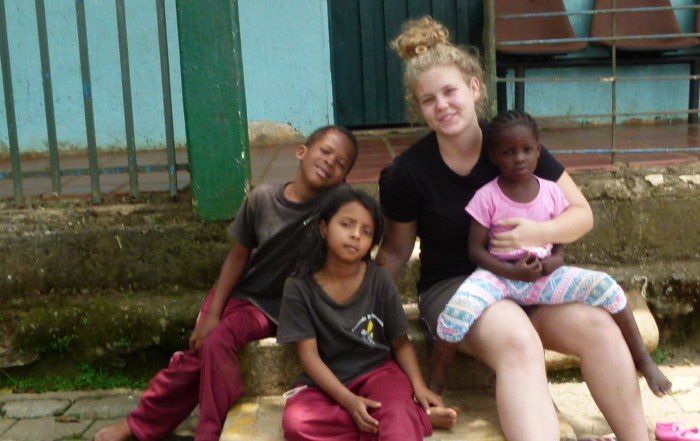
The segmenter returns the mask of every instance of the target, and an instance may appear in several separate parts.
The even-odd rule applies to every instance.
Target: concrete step
[[[279,395],[288,389],[291,382],[302,370],[297,358],[293,345],[278,345],[274,338],[268,338],[247,346],[240,358],[246,396],[256,396]],[[490,369],[472,357],[458,353],[448,372],[447,383],[448,390],[491,388],[495,383],[495,377]],[[650,352],[658,345],[659,333],[654,319],[639,291],[634,290],[627,293],[628,298],[647,348]],[[403,306],[409,321],[409,337],[415,348],[424,373],[428,373],[430,346],[426,341],[419,322],[417,305],[411,304]],[[568,356],[552,351],[546,351],[546,364],[549,372],[578,366],[578,357]]]
[[[506,441],[499,424],[496,409],[493,389],[476,389],[465,393],[454,392],[446,393],[444,398],[447,405],[457,408],[459,413],[457,426],[451,430],[436,430],[432,436],[424,438],[429,441]],[[228,413],[220,441],[284,441],[280,423],[284,406],[284,400],[280,395],[249,398],[240,402]],[[576,441],[576,434],[564,415],[557,409],[560,425],[560,440],[565,441]]]

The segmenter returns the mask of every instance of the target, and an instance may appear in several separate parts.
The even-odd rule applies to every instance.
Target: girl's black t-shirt
[[[399,293],[393,281],[385,271],[372,263],[368,263],[365,275],[357,291],[347,302],[340,304],[334,301],[318,284],[312,276],[290,277],[285,284],[277,337],[278,343],[294,343],[309,339],[316,339],[320,358],[344,385],[381,366],[391,354],[391,340],[407,334],[408,328]],[[299,384],[315,385],[310,377],[304,373],[293,382],[292,386]]]
[[[465,207],[478,189],[499,175],[499,170],[490,160],[484,146],[479,159],[468,176],[460,176],[450,169],[440,155],[436,134],[431,132],[400,155],[388,166],[381,171],[379,182],[381,207],[385,216],[397,222],[417,222],[417,235],[420,240],[420,278],[417,291],[422,292],[435,283],[454,277],[470,274],[477,267],[468,259],[468,241],[471,216],[465,211]],[[547,151],[542,148],[535,175],[555,182],[562,174],[565,168]],[[483,134],[485,122],[479,121]]]

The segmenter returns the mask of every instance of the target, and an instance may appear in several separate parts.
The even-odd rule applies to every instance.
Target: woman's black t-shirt
[[[468,175],[460,176],[450,169],[441,157],[435,132],[431,132],[399,156],[381,172],[379,182],[381,207],[385,216],[392,220],[400,222],[417,222],[417,235],[420,239],[420,279],[418,283],[418,292],[422,292],[439,281],[462,275],[466,276],[475,270],[475,265],[468,259],[468,241],[471,216],[465,211],[465,207],[479,188],[500,174],[498,168],[490,161],[486,148],[482,148],[480,158]],[[565,168],[547,151],[542,148],[535,175],[555,182],[562,174]],[[479,122],[483,132],[485,123]]]

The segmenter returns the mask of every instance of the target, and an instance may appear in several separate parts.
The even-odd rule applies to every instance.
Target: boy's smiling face
[[[356,154],[353,144],[344,134],[336,130],[329,130],[323,137],[309,146],[301,145],[297,148],[296,157],[301,163],[300,168],[303,180],[312,188],[317,190],[334,186],[343,182]]]

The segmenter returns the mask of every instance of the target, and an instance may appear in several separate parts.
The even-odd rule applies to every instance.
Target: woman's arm
[[[417,230],[417,224],[415,221],[411,222],[397,222],[385,217],[385,236],[374,261],[385,270],[392,278],[396,278],[403,267],[410,257],[415,245]]]
[[[440,396],[429,390],[426,385],[420,369],[416,353],[409,341],[406,335],[391,339],[392,352],[397,362],[403,371],[408,377],[412,386],[416,400],[430,415],[430,407],[434,406],[445,407]]]
[[[521,248],[525,246],[535,246],[547,243],[567,244],[575,241],[591,230],[593,226],[593,214],[588,202],[568,173],[564,172],[556,182],[570,206],[556,218],[545,222],[536,222],[520,218],[503,219],[501,225],[514,226],[511,231],[495,234],[491,244],[499,249],[508,250]]]
[[[298,355],[304,372],[314,381],[319,388],[349,412],[361,432],[377,433],[378,421],[369,415],[367,408],[380,408],[381,403],[359,396],[353,393],[343,385],[320,357],[318,351],[317,342],[315,338],[297,342],[296,346]]]
[[[219,323],[223,309],[231,293],[243,274],[250,255],[250,250],[237,241],[232,247],[227,256],[222,266],[213,299],[209,307],[207,315],[193,332],[189,340],[190,349],[199,350],[203,341]]]

